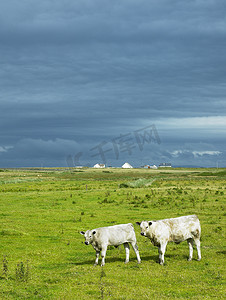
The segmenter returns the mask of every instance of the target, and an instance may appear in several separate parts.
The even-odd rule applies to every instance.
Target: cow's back
[[[103,227],[95,229],[96,231],[96,235],[95,240],[99,243],[106,243],[109,245],[118,245],[122,244],[126,242],[134,241],[134,239],[136,239],[133,225],[130,222],[129,224],[125,224],[115,225],[107,227]]]
[[[197,216],[195,215],[190,215],[188,216],[184,216],[176,218],[167,219],[163,220],[162,221],[169,226],[170,236],[170,240],[168,241],[173,241],[177,243],[179,243],[187,239],[195,237],[200,237],[201,233],[201,229],[199,220]]]

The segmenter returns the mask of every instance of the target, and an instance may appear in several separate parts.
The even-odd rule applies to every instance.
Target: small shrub
[[[73,222],[75,223],[76,222],[81,222],[82,221],[81,217],[78,219],[77,220],[74,216]]]
[[[4,256],[3,261],[3,276],[6,278],[8,278],[8,261],[6,257],[7,256]]]
[[[108,198],[103,199],[105,200],[99,201],[100,204],[106,203],[105,204],[111,203],[115,203],[115,200],[111,200],[109,199],[108,201]]]
[[[16,267],[15,274],[16,272],[16,280],[19,281],[27,282],[29,278],[29,269],[28,260],[26,264],[22,262],[18,263]]]
[[[222,227],[221,226],[217,226],[214,230],[217,234],[218,233],[222,231]]]
[[[177,189],[177,193],[180,194],[184,193],[183,192],[183,190],[181,189]]]
[[[104,271],[103,267],[101,268],[100,281],[100,299],[104,299],[104,288],[103,277],[106,277],[106,275]]]
[[[129,185],[125,183],[121,183],[119,186],[119,188],[128,188],[129,186]]]
[[[106,191],[105,193],[106,197],[110,196],[110,191]]]

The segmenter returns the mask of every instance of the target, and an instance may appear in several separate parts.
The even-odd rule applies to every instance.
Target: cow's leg
[[[167,243],[163,243],[158,247],[159,253],[159,261],[160,265],[163,265],[164,263],[164,256]]]
[[[107,249],[107,245],[106,247],[102,247],[101,256],[102,257],[102,261],[101,266],[104,266],[105,264],[105,258]]]
[[[189,256],[188,261],[191,261],[193,256],[193,239],[188,239],[187,241],[189,248]]]
[[[197,239],[194,239],[196,246],[198,254],[198,261],[202,260],[201,259],[201,255],[200,242],[199,238],[195,238]]]
[[[100,251],[96,251],[96,257],[95,264],[93,265],[98,265],[98,262]]]
[[[139,253],[138,247],[136,243],[137,242],[131,242],[131,244],[135,253],[136,253],[138,263],[141,263],[141,261]]]
[[[125,243],[123,244],[125,249],[126,254],[126,258],[125,263],[128,263],[129,261],[129,254],[130,248],[128,243]]]

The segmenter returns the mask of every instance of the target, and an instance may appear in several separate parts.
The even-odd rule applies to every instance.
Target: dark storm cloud
[[[217,118],[225,116],[226,75],[225,70],[226,23],[224,13],[226,6],[225,1],[199,0],[195,1],[125,1],[104,1],[98,0],[68,1],[14,1],[10,0],[0,3],[0,115],[0,125],[2,129],[0,138],[0,161],[9,161],[12,154],[20,160],[21,144],[25,145],[34,160],[39,157],[40,150],[38,144],[52,153],[54,163],[59,159],[58,152],[51,151],[47,144],[59,149],[64,158],[65,152],[58,141],[71,141],[72,148],[65,142],[70,153],[88,150],[100,142],[154,123],[158,127],[165,145],[161,152],[161,159],[179,159],[179,156],[188,154],[185,144],[188,139],[202,141],[206,148],[199,151],[212,151],[205,154],[212,158],[219,151],[220,144],[214,143],[214,136],[222,140],[225,133],[225,122],[221,122],[217,128],[214,125]],[[209,133],[209,143],[206,143],[207,135],[203,133],[198,117],[202,118],[205,128]],[[212,117],[211,122],[206,122],[206,117]],[[194,145],[190,152],[198,151]],[[74,143],[79,146],[74,150]]]
[[[168,38],[177,37],[186,34],[192,36],[192,39],[207,36],[215,33],[215,38],[225,32],[223,20],[225,4],[224,1],[217,1],[217,5],[214,1],[187,1],[185,4],[180,1],[130,1],[97,1],[54,1],[54,5],[52,1],[15,1],[10,0],[1,4],[1,30],[3,38],[7,40],[18,35],[23,41],[27,40],[33,43],[37,39],[49,43],[53,42],[66,41],[70,43],[77,41],[86,41],[90,44],[90,39],[94,41],[106,41],[113,42],[122,40],[136,42],[140,41],[147,42],[151,42],[148,38],[152,37],[160,40],[164,37]],[[21,40],[17,39],[13,42],[19,42],[21,45]]]

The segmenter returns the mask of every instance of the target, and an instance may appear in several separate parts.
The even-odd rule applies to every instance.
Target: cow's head
[[[85,244],[88,245],[92,243],[94,238],[94,236],[96,233],[96,231],[94,230],[87,230],[86,232],[82,231],[79,233],[82,234],[85,238]]]
[[[140,222],[136,222],[136,224],[140,226],[141,231],[141,235],[143,236],[147,236],[147,232],[149,231],[150,227],[152,224],[152,222],[150,221],[144,221]]]

